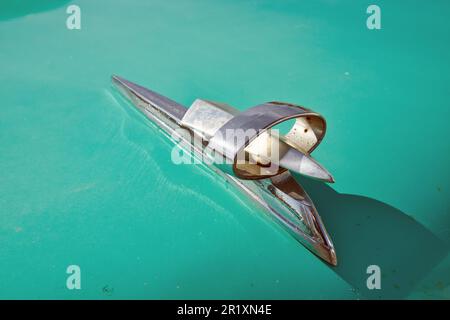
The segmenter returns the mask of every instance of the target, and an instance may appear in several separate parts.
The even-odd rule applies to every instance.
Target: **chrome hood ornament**
[[[332,265],[337,265],[336,253],[332,242],[313,203],[301,186],[291,175],[289,170],[310,177],[328,182],[335,182],[330,174],[309,155],[318,145],[325,135],[326,123],[322,116],[308,109],[295,105],[279,102],[264,103],[241,112],[226,104],[197,99],[189,109],[157,93],[117,76],[113,76],[112,81],[122,94],[127,98],[145,115],[159,126],[166,134],[183,143],[194,156],[203,160],[210,168],[237,187],[265,209],[266,214],[291,233],[294,237],[311,251]],[[288,120],[296,121],[291,130],[285,135],[280,135],[274,127]]]

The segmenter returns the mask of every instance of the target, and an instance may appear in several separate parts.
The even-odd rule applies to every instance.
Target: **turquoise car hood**
[[[81,30],[71,30],[66,27],[68,1],[44,1],[19,7],[2,2],[0,8],[0,98],[0,237],[1,241],[0,298],[57,298],[65,299],[138,298],[333,299],[450,298],[449,142],[448,138],[450,62],[448,58],[450,27],[445,14],[450,10],[449,1],[407,4],[400,1],[377,1],[383,12],[381,31],[366,28],[367,3],[358,1],[235,1],[197,2],[80,0]],[[117,73],[165,94],[187,106],[197,97],[227,102],[243,110],[264,101],[290,101],[313,108],[327,119],[328,134],[314,156],[333,173],[336,183],[330,186],[297,176],[313,200],[335,244],[340,263],[334,268],[316,258],[264,215],[253,203],[222,181],[194,166],[174,165],[170,158],[171,145],[146,118],[130,110],[110,86],[110,74]],[[82,271],[82,290],[66,290],[66,267],[75,263]],[[382,290],[369,290],[367,267],[378,264],[382,275]]]

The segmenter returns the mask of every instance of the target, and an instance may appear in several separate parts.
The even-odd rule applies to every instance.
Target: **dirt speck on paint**
[[[435,287],[439,290],[443,290],[448,286],[442,281],[438,281],[437,283],[436,281]]]
[[[113,294],[114,290],[114,288],[109,286],[110,285],[106,285],[102,288],[102,292],[107,295],[110,296]]]

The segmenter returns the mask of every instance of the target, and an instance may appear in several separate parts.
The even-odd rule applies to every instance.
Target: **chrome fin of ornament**
[[[197,99],[189,109],[157,93],[117,76],[113,76],[112,81],[115,86],[136,107],[170,136],[179,136],[187,143],[192,145],[193,154],[203,159],[208,158],[207,166],[246,194],[253,200],[264,208],[265,213],[280,225],[311,251],[332,265],[337,265],[337,258],[333,244],[312,201],[297,181],[292,176],[288,170],[300,173],[305,176],[329,182],[334,182],[331,174],[309,155],[322,140],[326,130],[326,124],[324,118],[311,110],[295,105],[279,102],[270,102],[253,107],[241,112],[226,104]],[[286,135],[282,136],[272,129],[276,124],[295,118],[295,125]],[[239,130],[251,133],[238,141],[225,133]],[[188,135],[179,135],[176,129],[184,129]],[[224,162],[215,161],[218,155]],[[192,143],[199,140],[203,143]]]

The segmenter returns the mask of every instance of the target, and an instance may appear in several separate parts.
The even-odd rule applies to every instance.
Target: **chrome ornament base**
[[[332,265],[337,265],[337,258],[333,244],[312,201],[302,187],[292,176],[289,171],[293,171],[312,178],[329,182],[334,182],[332,175],[309,155],[323,139],[326,129],[326,123],[322,116],[308,109],[295,105],[279,102],[264,103],[241,112],[226,104],[197,99],[189,109],[157,93],[117,76],[113,76],[112,81],[115,86],[139,110],[169,135],[189,146],[194,156],[203,159],[209,159],[206,163],[211,169],[249,196],[252,200],[262,206],[267,215],[280,225],[312,252]],[[291,119],[296,119],[293,128],[285,135],[278,134],[272,127]],[[241,140],[228,133],[239,131],[246,133]],[[226,161],[219,162],[218,158]]]

